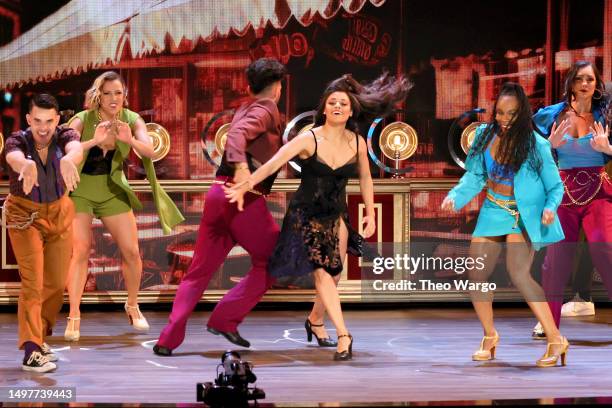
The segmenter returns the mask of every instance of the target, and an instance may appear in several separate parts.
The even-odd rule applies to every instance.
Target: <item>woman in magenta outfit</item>
[[[606,163],[612,159],[612,146],[610,142],[609,125],[605,123],[606,109],[605,86],[597,69],[591,62],[579,61],[574,64],[568,73],[565,85],[565,101],[543,108],[534,116],[534,120],[540,131],[549,135],[549,140],[556,154],[565,192],[558,214],[565,236],[564,241],[548,248],[543,268],[542,281],[556,324],[559,326],[564,289],[573,270],[575,251],[581,227],[584,231],[595,267],[601,276],[608,293],[612,297],[612,183],[605,169]]]

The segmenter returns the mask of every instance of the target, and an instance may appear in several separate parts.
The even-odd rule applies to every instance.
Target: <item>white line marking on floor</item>
[[[179,367],[172,366],[168,366],[160,364],[150,360],[145,360],[146,362],[156,366],[158,367],[165,368],[176,369]]]
[[[157,339],[153,339],[155,340],[150,340],[142,342],[141,341],[141,346],[145,348],[152,349],[154,345],[157,341]]]

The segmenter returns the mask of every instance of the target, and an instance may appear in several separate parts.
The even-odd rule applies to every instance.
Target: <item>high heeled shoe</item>
[[[78,341],[80,338],[80,330],[74,328],[75,326],[74,322],[77,321],[81,321],[80,317],[67,317],[68,322],[64,333],[64,339],[67,341]]]
[[[319,338],[317,335],[312,329],[312,327],[323,327],[323,324],[312,324],[308,318],[307,318],[305,322],[305,329],[307,334],[307,338],[308,342],[312,342],[313,334],[316,339],[319,346],[322,347],[336,347],[338,343],[330,338],[331,337]]]
[[[338,340],[339,339],[343,337],[347,337],[350,338],[350,342],[347,350],[346,350],[339,352],[336,351],[334,355],[334,361],[344,361],[351,360],[352,358],[352,352],[353,338],[351,334],[343,334],[338,336]]]
[[[472,354],[472,361],[486,361],[491,360],[495,358],[495,353],[496,347],[499,341],[499,336],[497,331],[494,336],[484,336],[481,342],[480,347],[477,351]],[[493,340],[492,344],[488,349],[484,349],[484,345],[485,341],[491,339]]]
[[[553,367],[557,365],[557,361],[561,358],[561,365],[564,366],[566,365],[566,358],[569,345],[568,338],[562,337],[560,342],[548,343],[545,354],[541,358],[536,361],[536,367]],[[551,346],[555,345],[562,345],[555,353],[551,353]]]
[[[146,319],[140,311],[138,305],[134,306],[129,306],[126,301],[124,308],[127,315],[131,325],[137,330],[142,331],[147,331],[150,327]],[[135,315],[134,317],[133,312]]]

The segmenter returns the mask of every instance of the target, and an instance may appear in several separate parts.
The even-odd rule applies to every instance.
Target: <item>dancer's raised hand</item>
[[[95,143],[95,145],[100,146],[106,140],[109,133],[110,123],[110,121],[104,121],[99,123],[98,123],[95,129],[93,139]]]
[[[557,148],[568,142],[564,137],[567,132],[570,128],[571,124],[569,119],[564,119],[559,125],[555,122],[552,127],[550,135],[548,139],[551,144],[552,148]]]
[[[122,142],[126,143],[130,145],[132,144],[133,135],[130,127],[128,123],[123,122],[119,120],[113,122],[113,127],[117,130],[115,131],[116,135],[116,139]]]
[[[605,130],[602,124],[598,122],[594,122],[594,124],[590,127],[590,131],[594,136],[590,142],[592,148],[597,151],[608,155],[612,154],[612,147],[609,141],[609,125],[606,125]]]
[[[453,199],[448,196],[446,196],[441,205],[441,209],[447,211],[455,211],[455,203]]]

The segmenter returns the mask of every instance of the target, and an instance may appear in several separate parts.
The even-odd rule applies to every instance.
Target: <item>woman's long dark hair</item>
[[[604,114],[605,112],[604,118],[607,124],[608,123],[612,123],[612,82],[608,82],[604,85],[607,90],[605,95]],[[612,138],[612,134],[610,137]]]
[[[516,98],[518,102],[518,109],[512,119],[509,127],[501,138],[497,150],[495,160],[509,170],[517,172],[524,162],[528,161],[531,166],[535,171],[539,171],[542,163],[536,149],[536,140],[533,133],[532,110],[528,99],[523,89],[518,83],[508,82],[503,85],[493,108],[492,118],[485,128],[483,135],[470,150],[470,155],[482,154],[489,145],[495,134],[499,134],[501,129],[495,118],[497,107],[499,100],[502,96],[512,96]]]
[[[328,97],[335,92],[343,92],[348,95],[353,113],[347,123],[346,128],[356,133],[359,133],[357,120],[361,118],[369,119],[382,116],[387,116],[393,111],[395,104],[405,99],[408,91],[413,85],[403,76],[394,77],[385,72],[371,83],[367,84],[362,84],[353,78],[350,74],[346,74],[341,77],[330,82],[326,88],[321,98],[314,120],[314,126],[322,126],[325,122],[325,115],[323,114]]]
[[[582,60],[574,63],[568,72],[566,76],[564,91],[564,98],[569,107],[574,98],[574,94],[572,90],[573,85],[579,70],[590,66],[593,70],[596,81],[595,92],[592,98],[592,112],[599,110],[604,117],[606,116],[606,110],[607,100],[606,88],[601,75],[598,69],[592,62]]]

